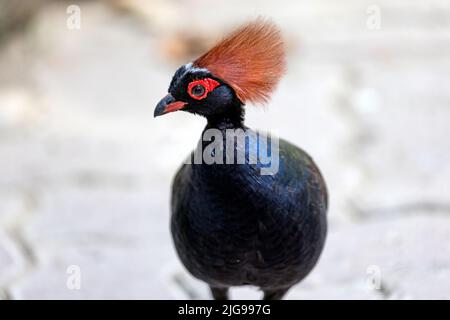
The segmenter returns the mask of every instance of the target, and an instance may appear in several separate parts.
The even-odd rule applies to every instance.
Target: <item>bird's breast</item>
[[[289,269],[294,278],[314,264],[322,248],[326,232],[326,194],[320,174],[311,167],[310,158],[295,150],[286,150],[286,146],[282,145],[280,151],[279,172],[274,175],[261,175],[256,165],[192,164],[184,164],[174,179],[172,194],[172,233],[178,254],[189,271],[199,278],[210,282],[216,279],[225,279],[233,284],[251,282],[252,277],[264,279],[277,270],[282,273]]]

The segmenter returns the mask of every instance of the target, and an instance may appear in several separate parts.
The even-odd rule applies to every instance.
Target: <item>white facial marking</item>
[[[202,68],[194,67],[192,62],[185,64],[186,73],[189,72],[209,72],[209,70],[205,68]]]

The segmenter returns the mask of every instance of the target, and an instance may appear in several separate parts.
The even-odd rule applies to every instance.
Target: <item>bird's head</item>
[[[202,115],[206,117],[223,114],[234,108],[241,108],[246,102],[265,103],[276,86],[285,68],[284,48],[279,29],[269,21],[260,18],[239,28],[226,37],[207,52],[194,61],[180,67],[175,73],[169,86],[168,93],[157,105],[154,112],[155,117],[171,112],[181,110]]]
[[[196,67],[189,63],[179,68],[175,73],[169,86],[168,93],[158,104],[153,115],[157,116],[174,111],[181,110],[206,116],[226,111],[228,107],[240,103],[232,88],[205,68]]]

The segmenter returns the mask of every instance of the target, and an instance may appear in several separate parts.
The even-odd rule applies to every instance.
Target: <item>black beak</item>
[[[156,117],[167,113],[176,111],[182,109],[186,104],[186,102],[180,101],[176,101],[174,97],[170,94],[168,94],[158,103],[154,111],[154,117]]]

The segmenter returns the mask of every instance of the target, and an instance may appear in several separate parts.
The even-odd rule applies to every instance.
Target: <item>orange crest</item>
[[[247,101],[259,103],[266,103],[276,86],[285,69],[285,60],[284,47],[280,32],[276,25],[269,21],[260,18],[242,26],[223,39],[210,50],[193,62],[194,66],[207,69],[215,76],[221,79],[234,89],[239,99],[244,103]]]

